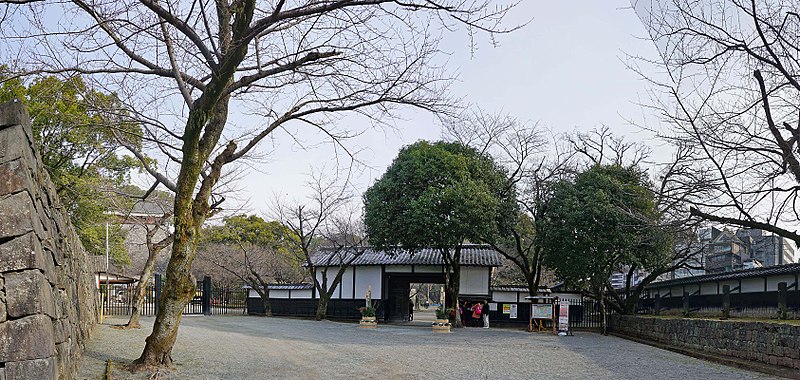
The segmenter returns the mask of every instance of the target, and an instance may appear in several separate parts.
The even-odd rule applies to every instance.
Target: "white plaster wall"
[[[323,276],[325,273],[327,276],[327,282],[325,283],[328,287],[330,289],[332,283],[335,278],[336,274],[338,271],[338,267],[329,267],[326,274],[322,269],[316,269],[316,277],[320,284],[322,284]],[[339,293],[338,289],[335,289],[332,295],[331,299],[339,299]],[[294,297],[294,291],[293,293],[293,299]]]
[[[289,298],[289,290],[270,290],[270,294],[269,297],[272,298],[284,299]]]
[[[778,283],[782,282],[786,282],[787,286],[791,286],[795,281],[795,276],[791,275],[782,275],[780,276],[768,277],[768,291],[778,291]]]
[[[764,292],[764,278],[751,278],[749,279],[742,279],[742,293],[755,292]]]
[[[356,299],[364,299],[367,289],[371,286],[372,299],[380,299],[382,289],[381,266],[358,266],[356,274]]]
[[[701,295],[713,295],[717,294],[717,284],[715,283],[703,283],[705,284],[701,284]]]
[[[354,267],[348,267],[345,271],[342,277],[341,284],[341,299],[353,299],[353,273]],[[339,294],[337,291],[337,295]]]
[[[723,294],[723,289],[724,285],[728,285],[732,291],[732,293],[738,293],[738,289],[737,291],[733,291],[739,284],[738,280],[729,280],[727,281],[721,281],[719,285],[719,290],[720,294]]]
[[[489,280],[489,268],[481,267],[461,267],[460,280],[460,294],[489,294],[488,284]]]
[[[306,290],[292,290],[291,297],[292,295],[292,299],[311,299],[312,297],[312,292],[311,288]]]
[[[418,266],[414,266],[414,269],[415,273],[443,273],[443,267],[439,265],[416,265]]]
[[[493,291],[492,294],[492,301],[501,303],[503,302],[507,303],[512,302],[517,302],[517,292],[505,292]]]
[[[387,265],[386,268],[386,272],[395,273],[411,273],[412,271],[412,266],[410,265]]]

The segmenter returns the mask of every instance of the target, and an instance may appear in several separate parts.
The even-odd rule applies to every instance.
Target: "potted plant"
[[[432,324],[432,331],[442,333],[449,333],[451,328],[451,324],[449,320],[449,316],[453,310],[449,308],[441,307],[435,310],[436,320]]]
[[[373,305],[365,306],[356,309],[361,313],[362,317],[360,321],[360,328],[376,328],[377,326],[376,315],[376,311]]]

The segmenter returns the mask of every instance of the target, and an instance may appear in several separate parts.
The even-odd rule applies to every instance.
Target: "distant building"
[[[613,273],[610,279],[611,286],[615,289],[620,289],[625,288],[626,284],[626,279],[628,271],[626,270]],[[635,286],[641,283],[642,281],[648,274],[646,271],[640,270],[636,270],[633,274],[631,281],[631,287]]]
[[[765,266],[770,266],[794,263],[794,248],[788,239],[757,229],[739,229],[736,234],[739,238],[747,244],[749,249],[749,256],[760,261]]]
[[[717,272],[724,272],[742,269],[744,261],[750,259],[748,251],[748,245],[743,241],[733,232],[726,228],[721,231],[706,245],[705,254],[705,270],[710,273]]]
[[[160,199],[156,198],[136,202],[129,210],[111,212],[109,213],[116,216],[126,235],[124,246],[130,258],[130,264],[126,267],[114,267],[110,272],[138,278],[142,271],[148,256],[148,249],[146,243],[146,235],[149,230],[155,230],[152,238],[155,243],[166,237],[172,225],[169,221],[165,222],[163,218],[171,216],[172,204],[170,199]],[[156,273],[164,273],[170,254],[170,245],[160,253],[156,263]]]
[[[795,263],[795,249],[791,241],[777,235],[756,229],[739,229],[734,231],[724,228],[707,227],[698,230],[696,235],[679,237],[676,242],[675,249],[697,253],[686,261],[687,268],[680,268],[658,277],[657,281],[664,281],[713,273],[727,272],[742,269],[748,269]],[[610,280],[614,288],[622,288],[625,284],[625,273],[620,271],[613,274]],[[647,274],[643,272],[635,276],[634,281],[640,280]]]

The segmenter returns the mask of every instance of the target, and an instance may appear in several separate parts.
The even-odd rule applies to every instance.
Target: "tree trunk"
[[[178,328],[185,306],[191,299],[196,289],[196,284],[191,273],[191,263],[196,249],[196,239],[187,240],[179,238],[175,241],[171,259],[168,265],[166,273],[166,279],[159,302],[159,306],[152,333],[146,340],[146,344],[143,353],[132,365],[142,369],[172,366],[171,352],[177,337]],[[189,235],[184,232],[176,230],[176,235]]]
[[[183,310],[195,292],[196,284],[191,272],[192,264],[195,258],[201,228],[210,211],[208,202],[213,187],[219,179],[224,162],[236,149],[235,143],[229,142],[224,151],[215,158],[209,171],[193,198],[203,168],[214,147],[218,141],[227,118],[229,97],[222,97],[209,105],[209,109],[205,109],[201,106],[190,111],[184,133],[183,155],[176,185],[174,208],[174,229],[172,251],[165,277],[165,282],[152,332],[147,338],[145,347],[140,357],[132,363],[133,369],[172,367],[171,351],[176,340]]]
[[[271,307],[271,303],[269,299],[269,290],[267,287],[267,285],[263,285],[263,289],[265,289],[265,291],[259,293],[264,311],[264,316],[269,317],[273,317],[273,315]]]
[[[158,253],[158,251],[154,252],[150,251],[134,293],[132,304],[132,313],[128,322],[125,326],[127,328],[140,328],[140,311],[142,307],[150,278],[152,277]]]
[[[327,310],[330,299],[330,295],[324,292],[321,292],[316,313],[315,319],[318,321],[326,319],[327,315]]]
[[[537,295],[538,293],[538,280],[535,272],[527,272],[526,274],[527,279],[527,283],[529,294],[532,297]]]
[[[601,327],[601,331],[602,335],[608,335],[607,326],[605,298],[604,290],[601,289],[599,292],[599,309],[601,316],[601,321],[600,319]]]
[[[196,283],[191,272],[192,263],[195,257],[200,227],[204,218],[196,216],[192,209],[191,189],[177,193],[175,203],[175,229],[171,256],[167,266],[165,282],[159,301],[159,306],[154,324],[152,333],[147,337],[145,347],[141,355],[133,364],[134,369],[142,369],[166,367],[172,367],[171,352],[177,337],[178,329],[184,308],[194,295],[196,288]],[[199,164],[193,173],[186,173],[189,163],[185,160],[178,180],[182,185],[187,186],[186,182],[191,182],[192,190],[200,171]],[[195,175],[195,181],[179,181],[187,175]]]
[[[455,327],[464,327],[459,311],[459,303],[460,281],[460,265],[456,264],[451,264],[452,268],[446,271],[445,291],[450,300],[450,307],[454,312],[454,322],[452,325]]]

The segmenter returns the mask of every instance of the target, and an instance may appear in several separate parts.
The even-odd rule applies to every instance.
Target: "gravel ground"
[[[769,378],[760,374],[723,366],[618,338],[577,331],[573,337],[560,337],[547,334],[533,334],[518,330],[467,328],[448,334],[433,334],[429,328],[381,325],[376,330],[361,330],[356,324],[279,318],[216,316],[188,316],[183,318],[173,357],[176,362],[176,369],[165,374],[170,379],[408,379],[582,379],[742,379]],[[79,379],[101,379],[107,358],[118,363],[129,363],[137,357],[152,326],[152,318],[142,318],[143,329],[123,331],[110,328],[109,324],[123,323],[121,319],[110,319],[97,327],[86,349]],[[118,367],[113,373],[112,379],[147,379],[149,374],[133,375]]]

